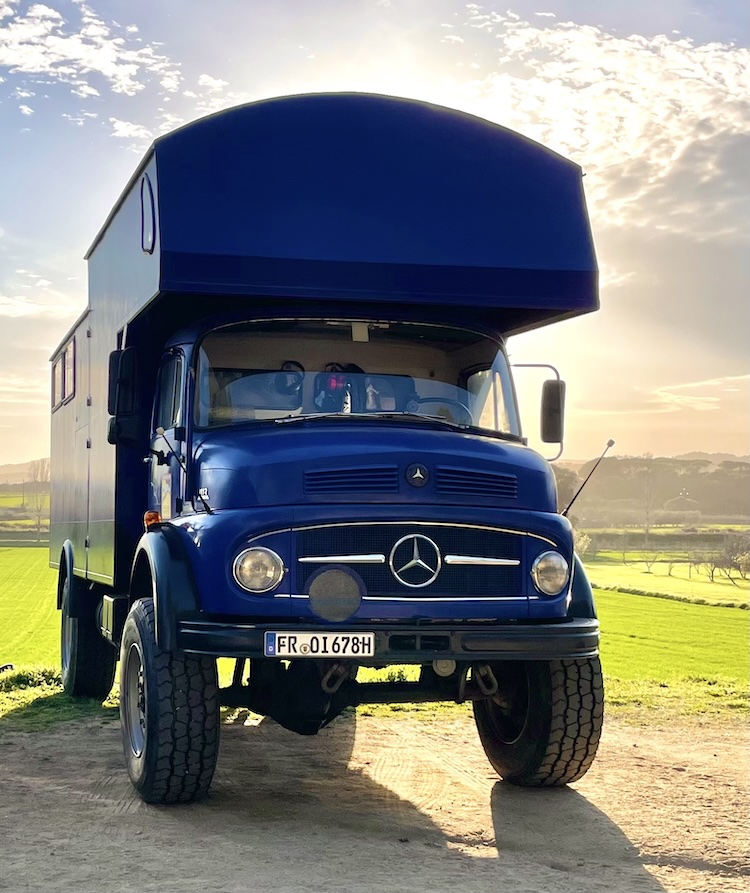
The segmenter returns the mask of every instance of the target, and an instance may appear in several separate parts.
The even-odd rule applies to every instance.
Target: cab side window
[[[52,408],[53,412],[63,404],[69,402],[75,394],[75,337],[66,346],[61,354],[55,360],[52,371]]]
[[[173,354],[163,365],[160,371],[159,378],[158,398],[154,418],[154,429],[161,427],[167,430],[180,426],[182,422],[182,377],[183,359],[180,354]]]

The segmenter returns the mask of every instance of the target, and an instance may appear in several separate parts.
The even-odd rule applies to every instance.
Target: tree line
[[[716,465],[701,459],[679,459],[646,455],[637,457],[607,457],[602,461],[575,504],[574,512],[580,520],[602,522],[590,526],[622,525],[643,527],[647,531],[654,525],[667,523],[686,524],[710,517],[717,523],[724,518],[726,523],[750,521],[750,463],[738,461],[723,461]],[[561,508],[566,505],[593,466],[593,460],[577,470],[558,464],[554,466]]]

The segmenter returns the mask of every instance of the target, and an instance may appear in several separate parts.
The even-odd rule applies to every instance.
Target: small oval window
[[[142,250],[149,254],[153,253],[155,246],[155,208],[153,191],[150,179],[145,173],[141,181],[141,226]]]

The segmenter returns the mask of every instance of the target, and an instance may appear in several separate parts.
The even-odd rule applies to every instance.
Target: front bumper
[[[231,623],[181,620],[178,625],[177,646],[184,652],[222,657],[263,658],[264,632],[269,631],[289,630],[328,633],[333,631],[376,632],[376,654],[366,662],[380,664],[421,663],[439,659],[453,659],[459,661],[528,660],[570,659],[596,657],[599,645],[599,622],[595,619],[572,619],[555,623],[519,624],[438,624],[434,625],[394,624],[347,624],[335,629],[314,624],[264,623]]]

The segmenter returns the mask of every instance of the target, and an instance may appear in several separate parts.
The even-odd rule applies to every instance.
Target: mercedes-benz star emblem
[[[429,585],[438,577],[442,564],[442,560],[439,548],[436,543],[426,536],[419,534],[410,534],[399,539],[394,545],[389,556],[389,567],[394,577],[405,586],[412,588],[419,588]]]
[[[429,481],[429,473],[427,467],[420,463],[413,463],[406,470],[406,478],[409,484],[415,487],[422,487]]]

